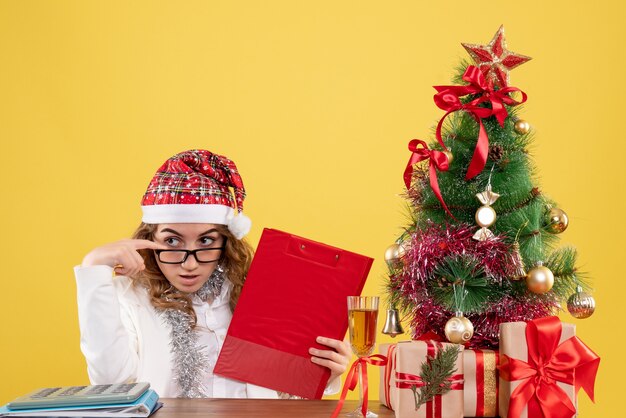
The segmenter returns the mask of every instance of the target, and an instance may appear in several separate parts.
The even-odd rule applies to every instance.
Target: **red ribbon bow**
[[[479,134],[475,150],[466,175],[467,180],[473,178],[482,171],[486,163],[489,145],[488,136],[481,119],[495,116],[502,128],[508,113],[504,105],[514,106],[525,102],[527,98],[526,94],[516,87],[505,87],[495,91],[492,85],[486,81],[483,73],[476,66],[469,66],[463,76],[463,80],[470,83],[466,86],[434,86],[438,93],[433,97],[437,106],[447,112],[438,123],[436,134],[438,142],[445,148],[441,133],[443,122],[449,114],[459,110],[464,110],[472,115],[479,125]],[[480,94],[480,96],[466,104],[461,103],[460,97],[470,94]],[[511,98],[509,94],[517,91],[522,94],[522,100],[518,102]],[[489,101],[491,108],[483,107],[478,105]]]
[[[508,414],[508,418],[518,418],[527,404],[529,417],[560,418],[571,418],[576,412],[576,408],[563,389],[558,386],[558,382],[574,385],[576,395],[582,386],[592,400],[594,400],[594,384],[600,358],[578,338],[574,336],[559,344],[562,328],[560,320],[553,316],[534,320],[528,323],[526,329],[526,337],[528,348],[528,362],[502,355],[500,368],[500,377],[508,381],[523,380],[511,394]]]
[[[452,218],[456,219],[449,210],[442,197],[437,178],[437,170],[442,171],[447,171],[449,167],[449,163],[448,158],[444,152],[435,150],[429,150],[425,141],[414,139],[409,142],[408,148],[412,153],[404,173],[404,179],[407,189],[410,188],[413,171],[413,165],[426,159],[430,159],[429,165],[430,181],[431,188],[445,210]]]
[[[354,391],[358,383],[358,370],[360,365],[362,381],[363,401],[361,407],[362,413],[365,418],[367,412],[368,396],[367,369],[367,363],[377,366],[385,366],[387,363],[387,357],[378,354],[367,357],[360,357],[353,363],[347,375],[338,404],[331,416],[331,418],[335,418],[339,415],[347,395],[348,390]]]

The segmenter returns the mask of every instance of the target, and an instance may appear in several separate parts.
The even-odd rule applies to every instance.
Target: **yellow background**
[[[87,383],[85,367],[80,350],[72,268],[93,247],[128,236],[140,220],[139,201],[153,173],[166,158],[180,151],[199,146],[230,157],[239,165],[249,194],[244,210],[254,221],[251,242],[256,243],[264,226],[277,228],[376,257],[364,294],[382,293],[385,248],[396,238],[405,222],[402,174],[408,157],[407,142],[414,137],[425,138],[442,113],[432,102],[433,84],[448,84],[457,62],[467,56],[459,42],[487,43],[503,22],[510,50],[534,57],[532,61],[512,71],[511,81],[530,95],[523,114],[537,134],[533,151],[542,188],[568,212],[572,224],[561,238],[579,248],[581,265],[594,279],[598,309],[591,319],[576,322],[579,335],[602,356],[595,407],[581,395],[581,417],[619,414],[624,381],[623,326],[626,288],[623,276],[624,198],[624,70],[625,8],[620,1],[518,1],[512,2],[340,1],[4,1],[0,3],[0,127],[2,170],[1,240],[2,280],[0,366],[0,404],[36,387]],[[377,371],[371,368],[372,398],[377,397]]]

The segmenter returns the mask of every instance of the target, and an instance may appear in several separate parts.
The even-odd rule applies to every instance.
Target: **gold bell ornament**
[[[581,286],[577,286],[576,292],[568,298],[567,304],[567,308],[570,314],[574,317],[578,319],[584,319],[590,317],[594,313],[595,309],[595,300],[592,295],[591,295],[586,292],[584,292]]]
[[[396,306],[392,305],[387,311],[386,319],[382,333],[388,335],[389,335],[393,338],[404,333]]]
[[[523,259],[521,255],[519,242],[516,240],[512,247],[513,254],[513,258],[512,262],[514,266],[514,276],[511,277],[511,280],[517,281],[526,278],[527,274]]]

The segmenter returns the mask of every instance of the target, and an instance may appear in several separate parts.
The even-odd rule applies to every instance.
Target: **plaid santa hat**
[[[149,185],[141,203],[143,214],[142,222],[149,224],[170,223],[206,223],[226,225],[237,239],[243,238],[250,230],[251,220],[242,213],[245,194],[244,186],[234,161],[206,150],[189,150],[175,155],[166,161],[158,170]]]

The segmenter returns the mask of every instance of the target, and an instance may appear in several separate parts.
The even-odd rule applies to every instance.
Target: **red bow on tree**
[[[489,144],[487,132],[481,120],[494,115],[502,128],[508,113],[504,105],[514,106],[525,102],[527,98],[526,94],[516,87],[505,87],[495,91],[493,86],[485,80],[484,74],[475,66],[469,66],[463,76],[463,80],[470,83],[464,86],[434,86],[438,92],[433,98],[438,107],[447,112],[439,121],[436,132],[437,141],[445,148],[441,134],[442,126],[445,119],[449,114],[459,110],[464,110],[472,115],[479,125],[479,134],[475,150],[466,175],[467,180],[473,178],[483,170],[487,157]],[[461,102],[460,97],[468,95],[476,95],[480,96],[465,104]],[[521,102],[516,101],[508,95],[513,92],[521,92],[522,98]],[[484,107],[479,105],[489,102],[491,107]]]
[[[449,167],[449,163],[447,155],[443,151],[432,150],[428,149],[426,142],[418,139],[414,139],[409,142],[408,148],[412,153],[404,173],[404,179],[407,189],[410,188],[414,164],[430,158],[429,169],[430,184],[433,191],[445,210],[451,217],[455,219],[445,203],[442,197],[437,178],[437,170],[442,171],[447,171]]]
[[[577,394],[581,386],[594,401],[594,384],[600,358],[579,339],[574,336],[559,344],[562,329],[560,320],[553,316],[530,321],[526,327],[526,337],[528,348],[528,362],[501,355],[500,378],[510,381],[522,381],[511,394],[508,414],[508,418],[518,418],[526,405],[528,408],[528,416],[535,418],[571,418],[576,412],[576,408],[563,389],[558,386],[557,382],[573,385]]]

